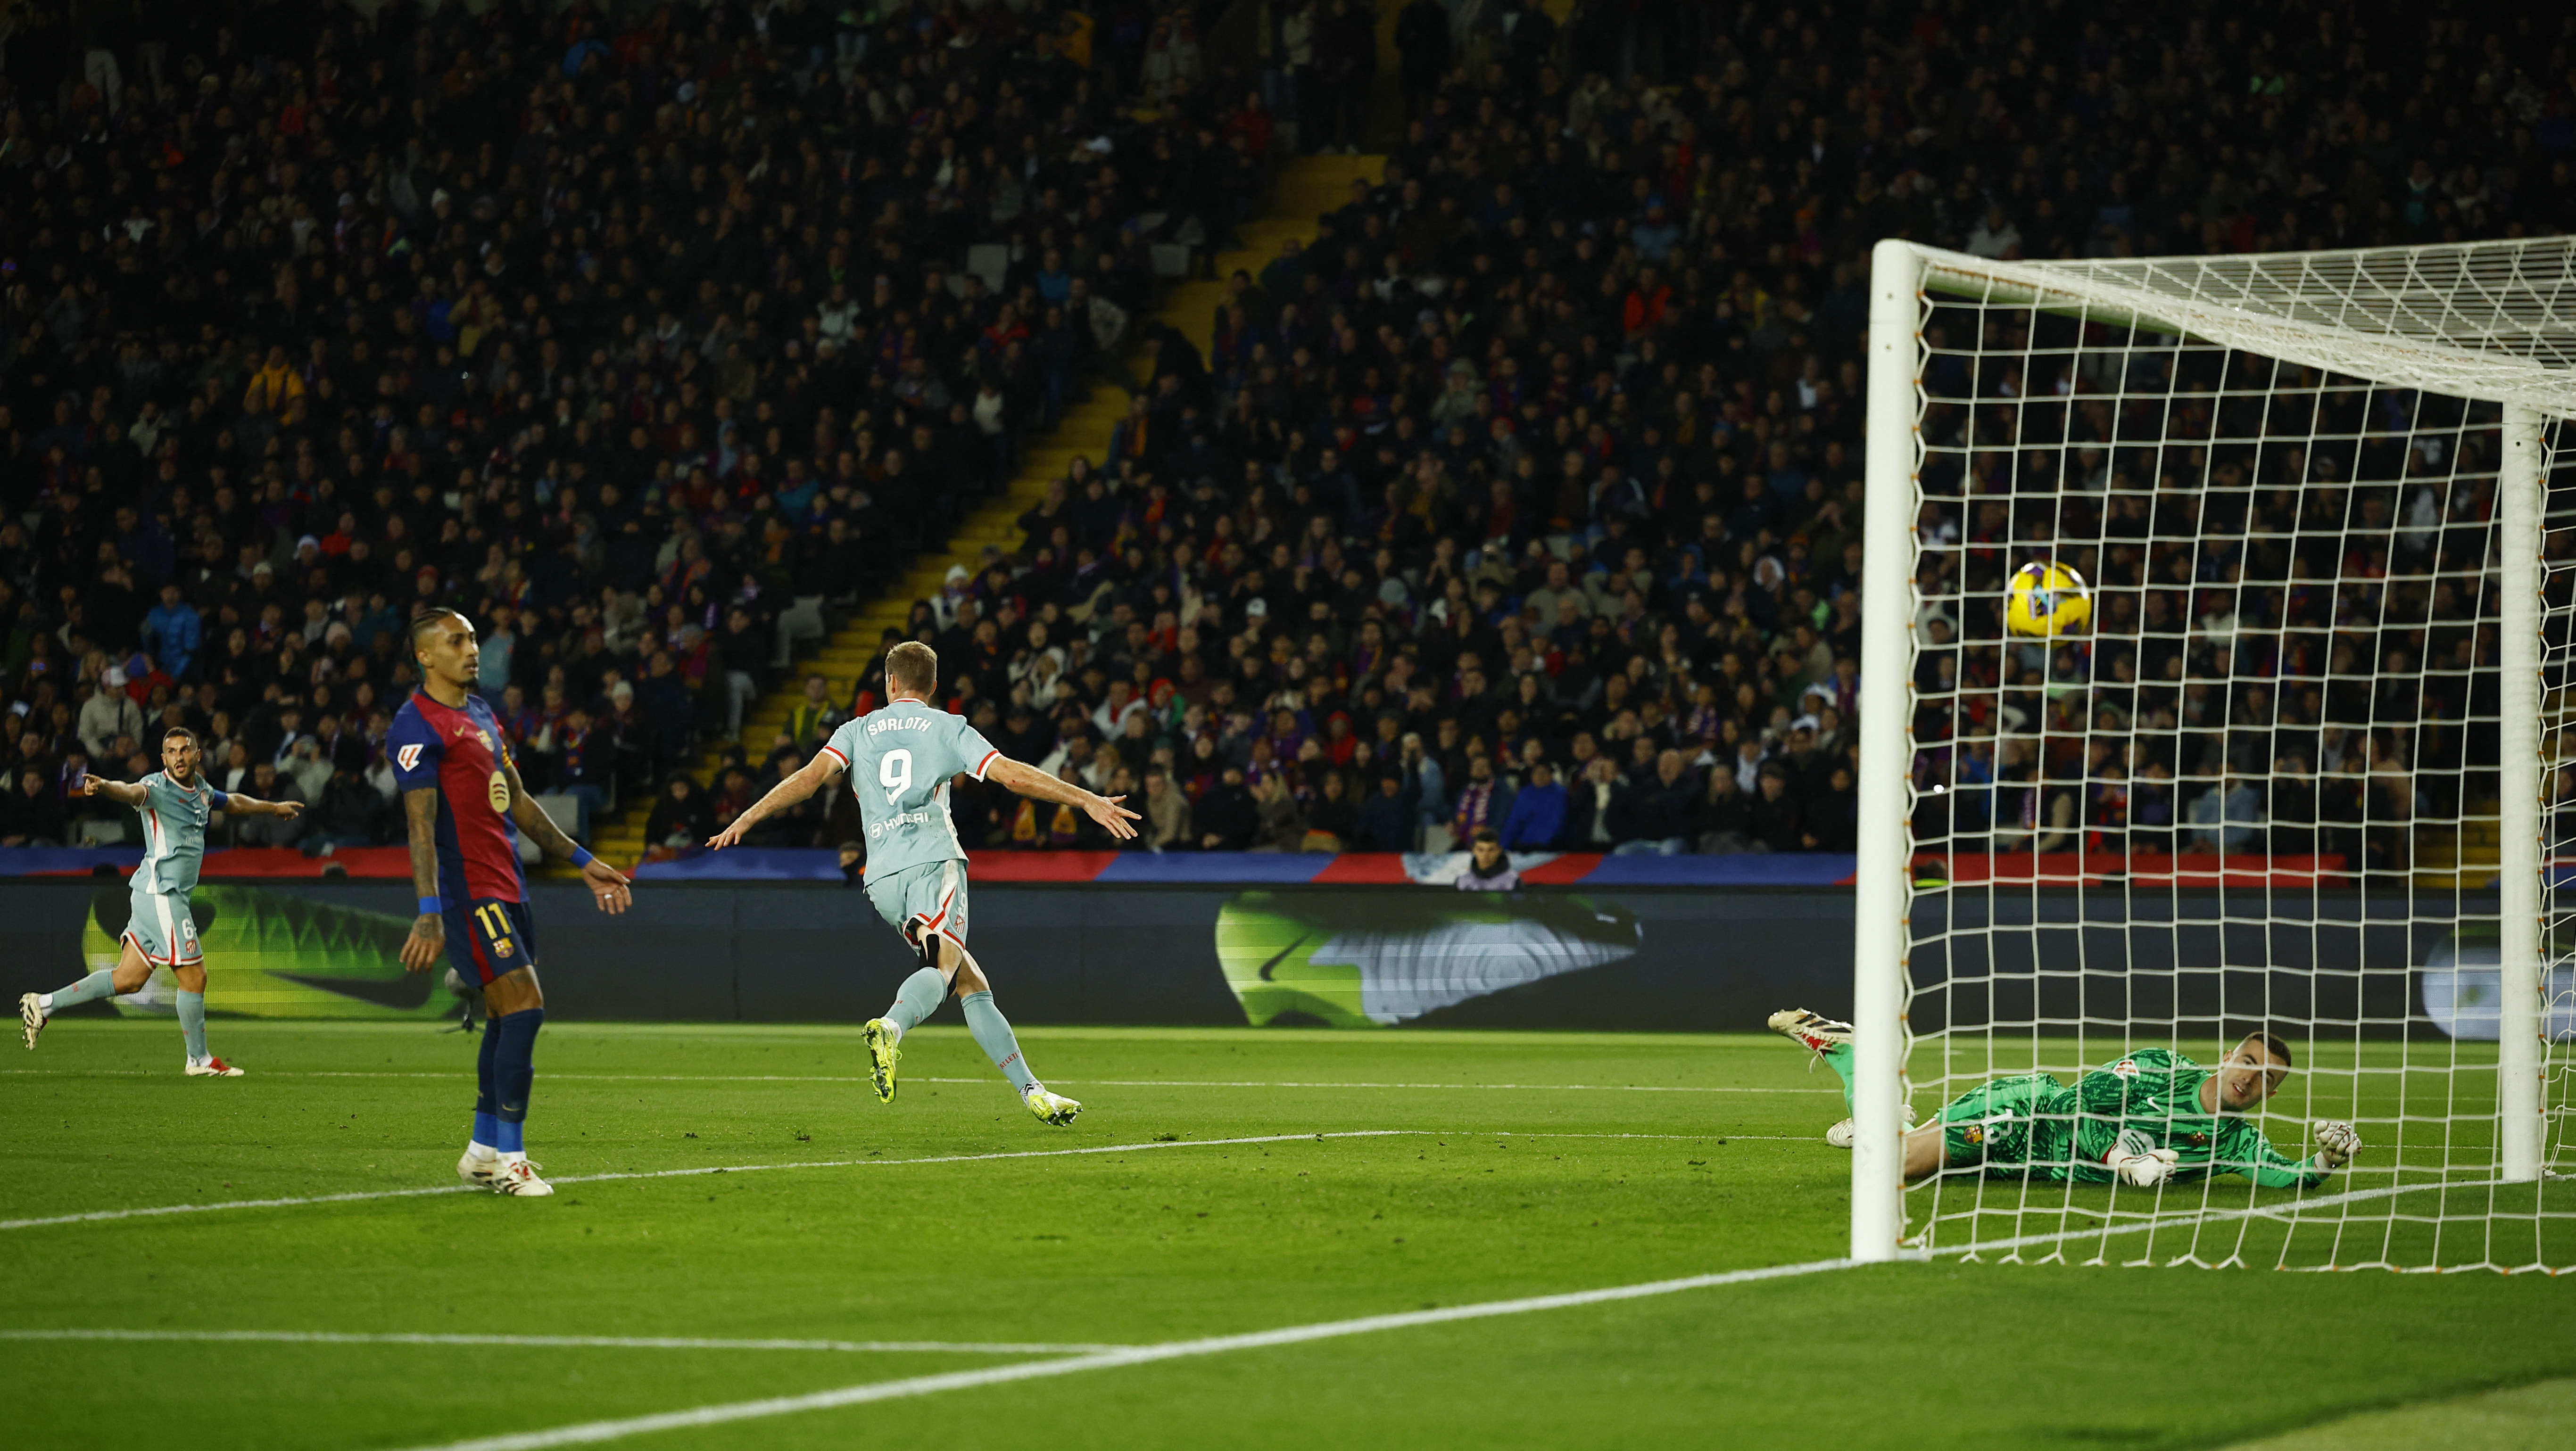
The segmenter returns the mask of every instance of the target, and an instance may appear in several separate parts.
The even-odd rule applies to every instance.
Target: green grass
[[[860,1080],[854,1031],[563,1025],[543,1038],[530,1148],[552,1177],[807,1162],[818,1168],[570,1183],[551,1201],[459,1193],[60,1224],[0,1231],[0,1330],[219,1330],[1140,1344],[1834,1257],[1844,1249],[1847,1158],[1817,1136],[1842,1110],[1831,1080],[1775,1039],[1464,1033],[1032,1030],[1022,1035],[1035,1066],[1088,1106],[1075,1128],[1048,1130],[1016,1106],[962,1030],[929,1028],[908,1041],[902,1100],[881,1107]],[[1835,1447],[2213,1446],[2411,1400],[2576,1373],[2576,1292],[2546,1277],[2109,1270],[1951,1261],[1883,1266],[1134,1366],[631,1438],[636,1447],[1069,1447],[1734,1445],[1822,1436]],[[433,1187],[450,1182],[472,1098],[470,1042],[415,1026],[216,1024],[216,1048],[251,1070],[239,1081],[184,1080],[169,1026],[64,1020],[34,1054],[0,1058],[0,1109],[10,1147],[0,1220],[146,1206]],[[202,1451],[415,1446],[1006,1363],[1028,1356],[934,1352],[6,1340],[12,1448],[189,1445]],[[935,1163],[903,1160],[1121,1145],[1120,1152]]]

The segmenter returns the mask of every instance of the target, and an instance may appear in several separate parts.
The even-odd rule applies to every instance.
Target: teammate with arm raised
[[[568,839],[526,792],[490,704],[471,692],[480,666],[475,627],[455,610],[431,607],[413,617],[410,640],[424,682],[398,712],[386,741],[404,805],[419,914],[399,954],[406,971],[427,972],[443,953],[465,981],[478,985],[490,1020],[480,1050],[474,1130],[457,1172],[465,1181],[517,1197],[553,1193],[525,1156],[523,1127],[533,1080],[533,1044],[543,1020],[544,1001],[536,976],[536,936],[512,825],[579,868],[600,910],[619,914],[632,902],[628,879]]]
[[[1019,794],[1080,809],[1120,840],[1132,838],[1138,814],[1119,803],[1004,757],[965,721],[927,704],[938,678],[935,652],[919,642],[903,642],[887,652],[886,675],[891,698],[884,708],[842,725],[804,767],[774,788],[707,843],[714,850],[737,845],[756,822],[807,799],[846,771],[862,810],[867,845],[866,888],[873,907],[919,952],[923,965],[906,979],[886,1013],[864,1027],[876,1092],[884,1102],[896,1096],[900,1038],[933,1013],[953,986],[973,1036],[1033,1114],[1048,1124],[1070,1124],[1082,1105],[1046,1089],[1030,1070],[1009,1024],[994,1004],[989,982],[966,946],[969,898],[966,857],[948,812],[949,782],[958,773],[998,783]]]
[[[300,802],[271,803],[213,789],[200,772],[200,745],[191,729],[171,726],[161,740],[162,770],[130,784],[84,774],[79,789],[84,796],[104,796],[136,811],[143,821],[146,853],[131,879],[132,899],[117,964],[52,993],[23,995],[20,1003],[25,1045],[32,1050],[52,1013],[85,1002],[140,991],[157,965],[170,967],[177,982],[177,1009],[186,1046],[185,1072],[190,1076],[240,1077],[243,1071],[208,1052],[205,1036],[206,975],[190,900],[203,859],[206,828],[214,811],[293,818],[303,810]]]

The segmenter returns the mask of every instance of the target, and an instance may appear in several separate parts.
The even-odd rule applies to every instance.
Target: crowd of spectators
[[[951,700],[1004,748],[1145,800],[1154,847],[1399,849],[1495,831],[1510,850],[1850,851],[1855,832],[1865,253],[1884,234],[2004,259],[2386,245],[2562,231],[2572,219],[2576,33],[2564,18],[2264,5],[2105,16],[2058,5],[1836,7],[1581,7],[1564,32],[1532,9],[1455,6],[1438,66],[1405,69],[1406,126],[1381,185],[1357,186],[1314,244],[1235,279],[1207,351],[1167,365],[1101,468],[1078,471],[1024,522],[1029,542],[918,612],[949,671]],[[1927,383],[1956,397],[1926,421],[1977,467],[1926,480],[1925,626],[1916,835],[1978,851],[2323,851],[2403,869],[2417,816],[2455,815],[2493,785],[2492,627],[2490,558],[2496,414],[2290,372],[2257,380],[2207,351],[2125,376],[2145,396],[2115,414],[2075,327],[1999,312],[1950,318],[1949,353],[1987,342],[2066,403],[2023,418],[2018,370]],[[2012,567],[2062,555],[2099,578],[2099,638],[2037,652],[2000,645],[1994,607]],[[988,843],[1097,845],[1079,817],[963,791],[960,827]],[[2161,409],[2162,387],[2308,390],[2266,414],[2261,396]],[[1431,6],[1412,5],[1396,33],[1442,49]]]
[[[1495,830],[1509,850],[1848,851],[1854,842],[1866,249],[1887,234],[2005,259],[2369,246],[2559,232],[2576,220],[2576,20],[2532,10],[2259,1],[2097,13],[2058,1],[1576,7],[1562,25],[1533,5],[1415,1],[1401,10],[1386,172],[1228,293],[1211,338],[1163,334],[1126,424],[1022,519],[1024,543],[959,567],[902,631],[939,649],[944,700],[1005,751],[1145,803],[1148,849],[1414,849]],[[654,844],[702,838],[883,688],[814,683],[792,727],[699,783],[671,770],[774,657],[769,616],[795,594],[855,595],[946,526],[1149,301],[1151,245],[1191,217],[1213,239],[1245,209],[1270,149],[1340,150],[1358,141],[1365,4],[1055,5],[994,0],[825,14],[822,5],[666,7],[615,25],[588,8],[276,24],[300,5],[249,5],[239,27],[124,63],[122,109],[81,88],[85,51],[58,43],[34,87],[10,45],[8,352],[10,690],[24,729],[4,747],[54,795],[112,665],[141,714],[198,713],[257,770],[367,740],[403,670],[388,634],[416,598],[458,600],[517,644],[487,675],[555,781],[649,789]],[[1924,638],[1993,638],[1973,599],[2026,558],[2066,551],[2102,578],[2106,641],[2026,659],[1991,644],[1928,651],[1917,785],[1961,814],[1916,822],[2016,850],[2125,842],[2098,768],[2175,780],[2140,846],[2294,846],[2342,824],[2347,786],[2451,812],[2476,788],[2474,731],[2425,729],[2479,657],[2483,541],[2493,418],[2396,415],[2394,452],[2290,464],[2292,431],[2217,425],[2131,474],[2084,450],[2096,375],[2070,366],[2061,433],[1961,482],[1923,522],[1928,588],[1960,596]],[[962,782],[953,809],[972,846],[1104,846],[1084,819]],[[763,823],[771,845],[846,840],[847,801]],[[2169,545],[2168,519],[2224,536],[2230,518],[2291,531],[2274,545]],[[980,240],[1017,244],[1005,284],[946,284]],[[2283,744],[2306,750],[2315,803],[2281,797]],[[2405,831],[2334,843],[2399,866]],[[1999,313],[1988,341],[2071,346]],[[2017,404],[2025,380],[1996,374],[1958,396]],[[1986,491],[2051,493],[2038,520]]]
[[[1225,121],[1243,102],[1171,17],[1130,4],[1099,18],[1060,4],[447,4],[258,0],[169,6],[122,0],[21,0],[0,19],[0,767],[0,843],[133,840],[129,821],[74,793],[80,774],[152,770],[167,724],[197,729],[216,785],[310,802],[302,821],[236,823],[239,842],[361,845],[399,837],[380,741],[414,680],[404,637],[411,612],[430,601],[463,609],[482,631],[481,677],[531,784],[597,808],[651,799],[778,674],[792,600],[864,601],[1004,482],[1028,432],[1047,428],[1151,309],[1156,245],[1223,233],[1259,191],[1267,136]]]

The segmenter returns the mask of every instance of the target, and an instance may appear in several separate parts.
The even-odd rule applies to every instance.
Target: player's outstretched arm
[[[140,808],[148,802],[148,789],[140,783],[120,782],[85,773],[79,785],[80,794],[84,796],[104,796],[130,808]]]
[[[819,751],[805,765],[780,783],[736,817],[734,821],[707,841],[708,849],[717,850],[740,844],[745,833],[760,820],[803,802],[841,773],[842,767],[837,758],[828,752]]]
[[[225,811],[249,815],[263,815],[292,819],[300,815],[304,809],[304,803],[288,801],[267,802],[237,793],[225,793]]]
[[[423,905],[398,955],[407,972],[427,972],[444,952],[444,918],[435,907],[439,892],[436,853],[436,829],[438,794],[434,786],[403,791],[410,860],[417,894]]]
[[[632,902],[631,882],[611,865],[599,860],[567,836],[527,791],[513,761],[504,760],[501,768],[511,792],[511,815],[514,822],[545,852],[570,862],[581,870],[600,909],[613,915],[622,913]]]
[[[985,779],[1000,783],[1015,793],[1051,803],[1075,806],[1121,841],[1134,838],[1135,829],[1130,823],[1140,818],[1138,813],[1120,806],[1124,796],[1106,797],[1051,776],[1031,766],[1005,757],[995,761],[986,771]]]

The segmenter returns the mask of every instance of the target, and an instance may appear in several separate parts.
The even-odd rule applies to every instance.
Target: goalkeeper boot
[[[186,1076],[206,1076],[229,1077],[243,1076],[244,1071],[227,1063],[219,1057],[210,1056],[202,1060],[188,1057],[185,1066]]]
[[[39,994],[25,993],[19,1001],[25,1045],[30,1051],[35,1048],[37,1040],[47,1023],[47,1016],[40,1003]]]
[[[882,1018],[868,1021],[863,1030],[863,1041],[869,1054],[871,1080],[880,1102],[891,1103],[898,1092],[897,1069],[901,1056],[898,1036],[891,1025]]]
[[[1081,1102],[1048,1091],[1041,1085],[1033,1085],[1023,1096],[1023,1102],[1033,1114],[1047,1124],[1061,1126],[1070,1124],[1081,1110]]]
[[[1856,1119],[1847,1118],[1829,1127],[1824,1136],[1825,1140],[1829,1146],[1847,1150],[1852,1149],[1856,1141]],[[1901,1118],[1904,1130],[1909,1133],[1917,1126],[1910,1105],[1904,1109]]]
[[[1766,1026],[1821,1056],[1831,1048],[1848,1046],[1853,1042],[1854,1030],[1851,1024],[1825,1018],[1803,1008],[1778,1011],[1769,1017]]]
[[[524,1158],[503,1159],[497,1166],[490,1180],[491,1187],[500,1194],[518,1197],[544,1197],[554,1194],[554,1188],[539,1176],[538,1167]]]

